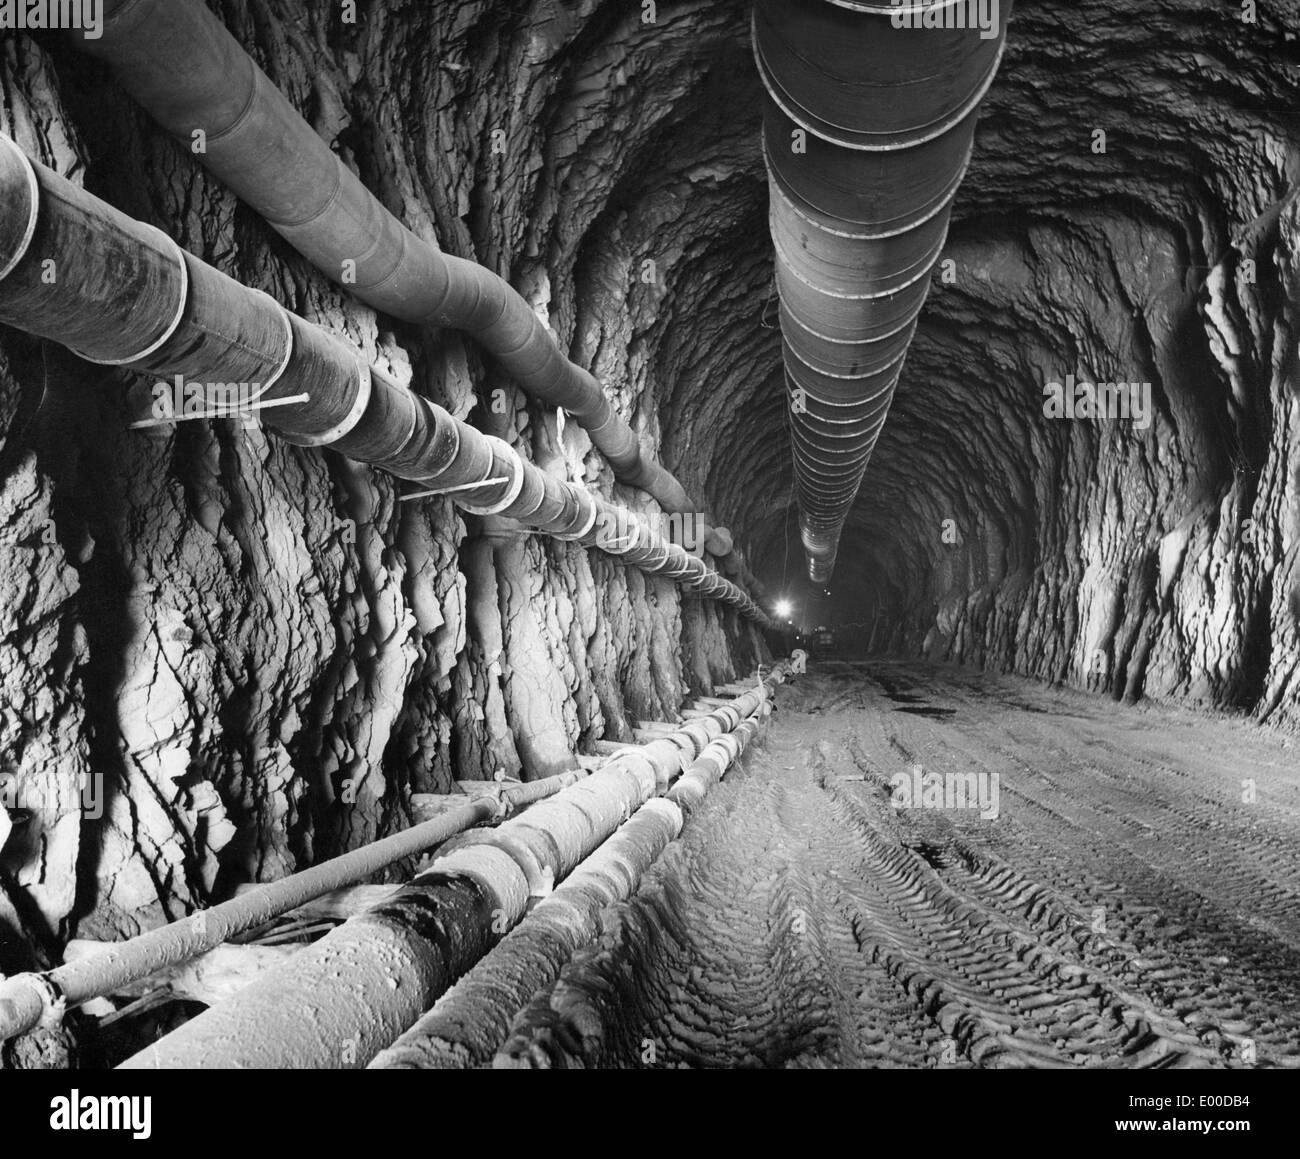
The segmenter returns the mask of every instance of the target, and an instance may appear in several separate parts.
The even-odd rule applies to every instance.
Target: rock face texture
[[[338,456],[295,448],[237,420],[196,421],[142,431],[151,382],[79,361],[61,348],[9,330],[0,336],[0,682],[0,773],[8,832],[0,859],[1,972],[42,963],[69,936],[120,938],[178,916],[244,882],[269,880],[410,823],[410,795],[451,789],[454,779],[541,776],[567,767],[590,738],[630,739],[633,724],[674,714],[684,698],[751,669],[768,652],[753,627],[732,612],[598,554],[460,516],[444,498],[403,504],[394,479]],[[550,322],[565,348],[600,376],[649,449],[660,447],[720,522],[742,526],[736,491],[710,478],[711,447],[742,403],[706,382],[716,355],[699,353],[730,305],[696,296],[695,271],[709,267],[724,288],[727,232],[762,225],[756,200],[729,197],[733,169],[756,181],[748,130],[720,107],[745,56],[738,9],[679,11],[651,25],[623,5],[370,5],[253,4],[217,5],[218,13],[327,141],[411,228],[507,277]],[[373,362],[553,471],[653,515],[658,508],[640,492],[618,486],[578,425],[535,407],[457,334],[396,327],[333,287],[206,174],[185,146],[165,138],[99,67],[54,33],[6,36],[0,43],[0,126],[28,152],[237,278],[356,343]],[[749,253],[755,283],[765,276],[758,246]]]
[[[1174,697],[1294,721],[1300,717],[1300,409],[1295,316],[1300,165],[1295,146],[1296,8],[1281,5],[1247,23],[1241,7],[1152,2],[1136,14],[1103,2],[1017,7],[997,81],[987,98],[944,257],[855,512],[828,603],[817,594],[824,618],[861,621],[878,648],[1003,668],[1123,694]],[[1048,417],[1044,388],[1050,384],[1149,383],[1149,407],[1138,422],[1090,416]],[[790,575],[802,561],[792,540]]]
[[[825,618],[867,624],[874,649],[984,665],[1128,696],[1154,695],[1300,722],[1300,282],[1295,5],[1263,4],[1251,24],[1237,5],[1046,0],[1017,7],[939,268],[893,407],[844,537],[829,599],[801,588],[759,125],[759,83],[749,55],[747,4],[558,0],[296,4],[285,0],[220,0],[212,6],[319,132],[410,229],[505,276],[548,320],[572,358],[598,375],[643,440],[736,537],[765,583]],[[136,431],[150,384],[8,330],[0,334],[0,836],[0,972],[44,963],[68,937],[120,938],[409,824],[411,794],[449,790],[454,779],[551,774],[595,737],[621,738],[769,656],[763,640],[732,612],[590,552],[458,515],[445,498],[403,504],[394,479],[336,455],[293,447],[231,419]],[[202,171],[185,145],[164,138],[102,70],[55,33],[0,38],[0,127],[28,152],[222,269],[357,344],[373,362],[553,471],[653,514],[646,496],[617,485],[578,425],[536,407],[458,335],[396,324],[347,298]],[[1047,383],[1149,383],[1142,421],[1045,414]]]

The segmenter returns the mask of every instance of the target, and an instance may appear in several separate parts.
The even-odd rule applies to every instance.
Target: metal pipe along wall
[[[910,4],[852,3],[842,0],[755,0],[753,45],[765,92],[763,130],[793,452],[801,535],[812,581],[829,583],[841,534],[881,431],[946,233],[952,201],[969,162],[978,107],[997,70],[1012,0],[982,6],[963,0],[916,0]],[[980,8],[998,22],[983,34],[974,17]]]
[[[212,404],[222,406],[227,384],[248,384],[248,396],[238,401],[265,407],[260,416],[287,441],[304,446],[327,446],[419,485],[420,490],[448,494],[466,512],[515,518],[526,526],[590,546],[709,598],[723,600],[764,625],[767,617],[746,593],[629,510],[538,469],[501,439],[487,436],[368,365],[349,342],[285,310],[262,292],[246,288],[187,252],[155,228],[133,220],[29,158],[7,137],[0,138],[0,321],[68,346],[85,359],[167,378],[178,375],[222,389]]]
[[[406,321],[457,328],[471,334],[529,395],[548,405],[563,408],[586,430],[619,479],[652,495],[667,511],[686,514],[702,510],[670,472],[643,451],[633,430],[614,410],[596,377],[567,359],[538,315],[506,281],[476,263],[444,254],[434,242],[420,239],[384,208],[266,76],[224,26],[199,0],[107,0],[100,37],[75,39],[86,52],[109,63],[121,85],[169,132],[190,147],[201,132],[203,149],[195,157],[322,272],[375,309]],[[712,555],[727,556],[734,548],[726,529],[707,528],[704,543]]]

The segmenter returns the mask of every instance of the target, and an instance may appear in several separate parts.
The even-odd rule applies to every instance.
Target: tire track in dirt
[[[782,709],[757,756],[716,789],[631,900],[607,912],[604,935],[520,1012],[496,1065],[559,1066],[1227,1067],[1300,1065],[1300,955],[1297,951],[1296,773],[1286,771],[1277,734],[1210,719],[1200,729],[1148,709],[1136,730],[1111,702],[1000,678],[982,678],[899,665],[830,667],[781,692]],[[955,810],[894,809],[889,778],[914,763],[935,771],[997,773],[1002,780],[1002,815],[986,822]],[[1220,790],[1244,769],[1270,786],[1261,810],[1226,802]],[[1214,760],[1234,763],[1226,780]]]

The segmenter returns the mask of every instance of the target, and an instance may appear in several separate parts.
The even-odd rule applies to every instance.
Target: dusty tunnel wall
[[[850,521],[830,595],[808,589],[781,479],[763,496],[773,513],[761,533],[767,583],[792,588],[810,618],[840,623],[844,639],[880,652],[988,666],[1124,696],[1178,699],[1282,722],[1300,720],[1300,386],[1296,311],[1300,230],[1297,5],[1218,4],[1173,0],[1131,6],[1089,1],[1017,5],[999,74],[981,112],[972,163],[956,200],[953,223],[892,409]],[[1045,387],[1071,383],[1149,383],[1149,411],[1142,420],[1052,413]]]
[[[1215,3],[1157,0],[1134,9],[1099,0],[1019,4],[898,394],[846,530],[830,599],[802,590],[754,68],[746,4],[570,0],[356,3],[274,0],[218,0],[212,6],[322,136],[411,230],[502,274],[547,318],[574,359],[600,376],[639,435],[746,548],[762,580],[833,620],[865,622],[875,651],[989,666],[1119,694],[1161,696],[1300,722],[1300,402],[1298,398],[1297,5]],[[221,420],[135,432],[150,385],[4,330],[0,351],[0,776],[22,785],[25,810],[0,855],[0,972],[50,960],[66,936],[119,937],[408,824],[410,793],[448,790],[456,777],[544,773],[597,735],[617,737],[755,664],[764,646],[732,613],[593,553],[458,515],[444,499],[404,504],[388,475]],[[650,513],[651,501],[615,483],[577,425],[534,406],[459,336],[393,324],[333,287],[206,174],[185,145],[166,140],[101,69],[54,33],[0,35],[0,127],[32,155],[236,277],[359,345],[379,366],[558,473]],[[1067,377],[1152,383],[1150,426],[1045,416],[1043,386]]]
[[[408,824],[410,793],[449,790],[457,778],[540,775],[573,765],[573,753],[593,737],[629,739],[632,722],[672,716],[688,693],[706,693],[768,655],[755,630],[729,609],[586,550],[459,515],[445,498],[403,504],[395,479],[337,455],[295,448],[237,420],[192,421],[150,430],[128,429],[149,410],[151,382],[77,360],[61,348],[6,329],[0,337],[0,767],[15,826],[0,856],[0,972],[48,963],[65,937],[118,938],[178,916],[245,881],[267,881]],[[714,223],[706,217],[674,222],[637,175],[697,101],[717,43],[742,44],[734,9],[645,23],[638,8],[617,4],[238,3],[213,7],[318,131],[413,231],[506,276],[603,381],[650,450],[662,443],[670,361],[659,358],[661,304]],[[617,484],[578,425],[534,406],[457,335],[394,325],[336,289],[207,175],[184,144],[166,139],[100,68],[53,32],[0,37],[0,126],[31,155],[225,271],[358,345],[369,359],[462,418],[514,442],[539,464],[650,514],[654,502]],[[736,518],[731,496],[708,489],[705,469],[667,458],[723,524]],[[687,198],[695,157],[681,157],[675,197]]]

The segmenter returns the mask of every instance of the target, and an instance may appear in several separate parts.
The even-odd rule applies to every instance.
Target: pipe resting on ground
[[[123,214],[26,156],[10,138],[0,137],[0,321],[68,346],[86,360],[143,373],[203,382],[211,404],[245,413],[250,405],[284,440],[302,446],[326,446],[419,485],[420,492],[448,494],[459,507],[477,515],[506,515],[530,528],[596,548],[647,572],[664,576],[705,597],[720,599],[764,625],[768,619],[747,593],[709,567],[703,559],[670,542],[642,517],[526,462],[510,444],[472,428],[368,364],[348,341],[285,310],[266,294],[243,286],[180,248],[162,232]]]
[[[467,828],[492,819],[506,808],[494,798],[485,797],[457,810],[275,882],[239,894],[236,898],[105,949],[100,953],[39,973],[19,974],[0,981],[0,1042],[44,1023],[60,1021],[65,1010],[92,998],[113,993],[162,969],[187,960],[334,889],[362,881],[394,862],[423,853]]]
[[[554,982],[567,960],[599,935],[601,911],[631,896],[654,861],[680,833],[685,819],[745,749],[758,730],[765,704],[731,730],[713,739],[683,771],[665,798],[650,800],[549,896],[532,909],[516,928],[409,1029],[369,1064],[372,1069],[463,1069],[487,1065],[509,1036],[511,1020],[537,990]]]
[[[98,37],[75,36],[76,43],[89,54],[107,62],[124,88],[165,130],[193,149],[197,132],[202,134],[202,150],[193,150],[204,166],[327,276],[376,309],[405,321],[456,328],[470,333],[529,394],[547,405],[564,408],[587,432],[620,481],[649,492],[669,513],[692,514],[702,511],[675,477],[644,451],[631,427],[614,411],[597,378],[565,357],[537,313],[506,281],[477,263],[443,254],[435,242],[418,238],[380,203],[304,119],[218,19],[198,0],[106,0]],[[706,528],[705,545],[712,555],[730,556],[734,546],[725,528]],[[731,563],[744,580],[753,583],[739,555]]]
[[[447,842],[463,831],[500,820],[513,812],[555,794],[586,776],[586,772],[568,772],[526,784],[504,785],[448,813],[275,882],[241,888],[235,898],[123,942],[104,945],[95,961],[73,961],[40,974],[22,974],[0,981],[0,1041],[61,1017],[63,1012],[92,998],[113,994],[164,969],[186,961],[272,919],[333,892],[365,880],[379,870]]]
[[[713,714],[711,727],[700,717],[670,737],[618,753],[608,765],[490,832],[468,834],[444,847],[430,868],[385,902],[353,918],[217,1007],[213,1007],[126,1061],[124,1068],[353,1068],[366,1066],[523,919],[529,897],[546,897],[648,801],[663,794],[684,763],[700,759],[716,736],[731,732],[766,707],[771,688],[785,680],[789,664],[783,661],[755,686]],[[656,805],[656,818],[673,823],[677,809]],[[642,835],[655,824],[643,820],[633,832]]]

